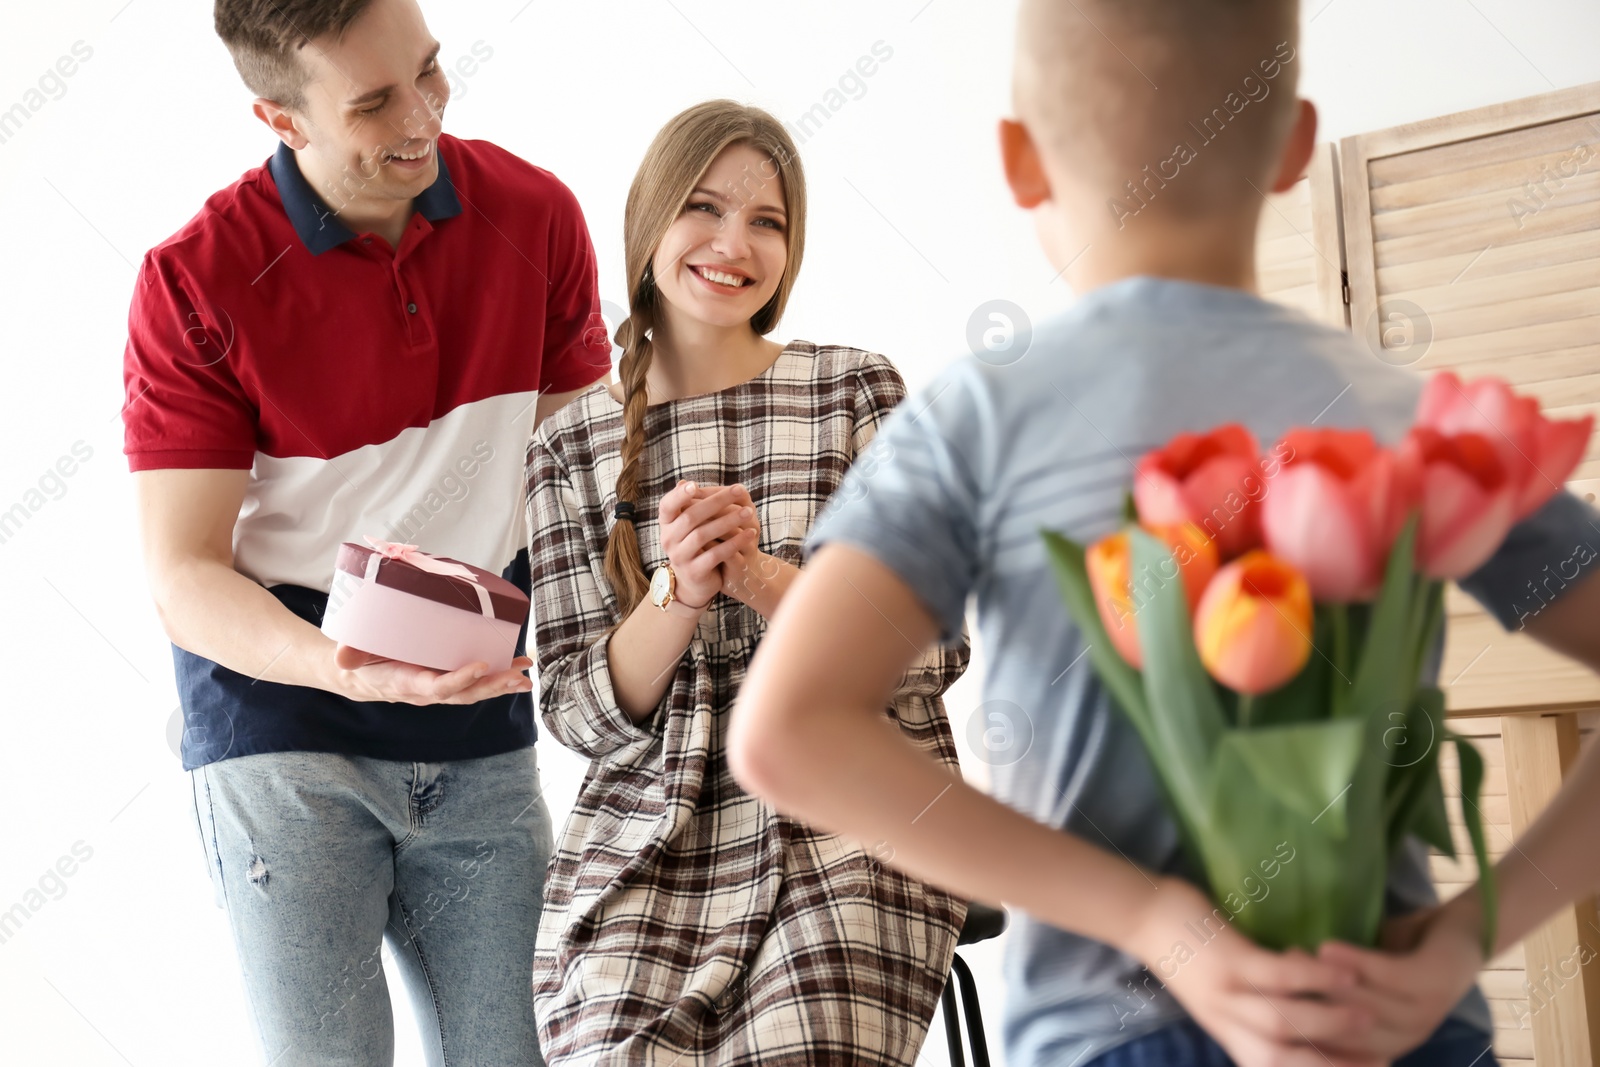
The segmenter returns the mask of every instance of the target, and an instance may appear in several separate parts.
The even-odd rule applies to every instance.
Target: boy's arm
[[[1591,744],[1570,773],[1560,792],[1495,867],[1498,902],[1496,953],[1515,945],[1563,905],[1600,891],[1600,851],[1593,847],[1596,820],[1600,817],[1600,745]],[[1472,985],[1485,961],[1479,946],[1481,901],[1475,885],[1426,917],[1415,944],[1406,955],[1392,956],[1334,943],[1324,946],[1322,957],[1358,968],[1364,983],[1376,991],[1385,1007],[1378,1028],[1388,1034],[1386,1045],[1398,1053],[1415,1046],[1431,1032]],[[1535,639],[1600,673],[1600,573],[1595,573],[1531,618],[1525,628]],[[1405,937],[1405,925],[1394,933]]]
[[[1296,994],[1349,992],[1354,974],[1299,953],[1277,954],[1258,949],[1230,928],[1181,966],[1170,955],[1186,924],[1210,915],[1214,905],[1188,883],[1156,875],[1069,834],[1044,826],[980,792],[911,746],[882,713],[906,667],[938,636],[936,618],[895,572],[864,551],[837,542],[822,548],[796,581],[758,649],[738,697],[729,736],[729,768],[743,787],[807,822],[872,843],[899,869],[976,901],[1009,903],[1052,925],[1112,944],[1143,961],[1242,1067],[1266,1063],[1317,1067],[1374,1062],[1356,1050],[1372,1014],[1371,1006],[1309,999]]]
[[[1559,794],[1497,866],[1501,897],[1497,945],[1504,948],[1521,940],[1560,906],[1600,890],[1600,849],[1593,848],[1596,823],[1600,816],[1600,748],[1592,743],[1569,775]],[[1543,644],[1578,661],[1600,675],[1600,573],[1595,573],[1528,622],[1528,632]]]

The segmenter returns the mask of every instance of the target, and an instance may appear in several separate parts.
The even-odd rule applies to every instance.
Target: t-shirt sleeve
[[[554,179],[557,194],[551,219],[550,249],[545,324],[545,345],[541,356],[540,393],[562,393],[580,389],[604,377],[611,369],[611,341],[600,309],[595,252],[578,200],[565,185]]]
[[[970,382],[952,368],[890,410],[881,405],[894,393],[883,390],[884,379],[876,373],[863,375],[856,416],[858,428],[882,426],[857,454],[849,472],[809,532],[804,545],[808,557],[829,542],[845,543],[869,554],[896,573],[917,594],[939,626],[941,645],[961,642],[966,601],[978,574],[978,493],[980,405]]]
[[[233,325],[225,312],[198,296],[179,271],[152,252],[144,256],[131,303],[124,363],[124,450],[131,471],[173,468],[250,469],[255,459],[259,411],[238,379],[235,368]]]
[[[1600,550],[1600,512],[1567,491],[1562,491],[1512,529],[1504,543],[1484,565],[1458,582],[1461,588],[1474,598],[1508,630],[1522,629],[1528,620],[1593,569]]]

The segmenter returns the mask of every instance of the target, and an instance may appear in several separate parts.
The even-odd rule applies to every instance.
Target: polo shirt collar
[[[269,167],[286,212],[303,243],[313,255],[318,255],[342,244],[356,236],[309,185],[299,168],[293,150],[281,141]],[[462,209],[441,150],[437,180],[413,200],[413,208],[431,222],[459,215]]]

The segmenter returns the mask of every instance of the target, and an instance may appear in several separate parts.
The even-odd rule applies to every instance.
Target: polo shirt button
[[[416,314],[418,309],[417,304],[413,302],[407,304],[407,309],[409,313]]]
[[[364,237],[362,243],[365,245],[372,245],[372,237]]]

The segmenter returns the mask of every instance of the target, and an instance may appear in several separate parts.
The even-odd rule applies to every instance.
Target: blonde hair
[[[665,233],[685,208],[689,195],[719,155],[732,145],[748,145],[767,155],[776,174],[763,174],[762,180],[779,179],[786,213],[787,259],[776,293],[750,320],[756,335],[767,335],[780,320],[800,267],[803,252],[806,189],[796,147],[781,123],[763,110],[728,100],[714,100],[695,105],[669,120],[650,145],[629,189],[624,220],[625,267],[629,284],[629,317],[618,327],[614,341],[624,349],[618,370],[624,394],[622,464],[616,487],[617,501],[635,503],[642,479],[642,458],[646,447],[644,424],[648,402],[646,378],[654,356],[650,334],[657,322],[661,299],[653,278],[652,262]],[[625,619],[649,590],[634,523],[618,519],[609,534],[603,566]]]

